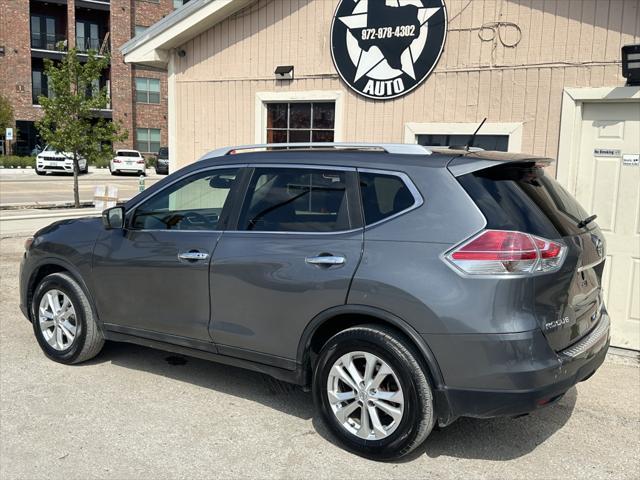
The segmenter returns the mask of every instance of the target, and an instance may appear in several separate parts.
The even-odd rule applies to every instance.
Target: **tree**
[[[121,133],[119,124],[97,116],[95,111],[107,108],[109,104],[107,87],[99,88],[99,81],[101,74],[109,65],[108,57],[97,56],[94,51],[89,51],[85,61],[81,61],[75,48],[71,48],[59,64],[54,64],[50,59],[45,59],[45,73],[47,77],[49,96],[40,96],[38,99],[44,114],[41,120],[37,122],[37,127],[42,138],[51,149],[68,154],[73,159],[74,189],[74,202],[77,209],[80,205],[78,184],[79,160],[84,157],[88,162],[110,157],[112,153],[112,143],[126,139],[128,135],[126,131]]]
[[[4,96],[0,95],[0,135],[4,134],[6,128],[13,126],[14,119],[13,114],[13,109],[11,105],[8,101]]]

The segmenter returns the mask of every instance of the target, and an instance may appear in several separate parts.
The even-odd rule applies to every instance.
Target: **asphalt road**
[[[0,206],[5,206],[9,204],[45,204],[59,202],[73,202],[73,176],[65,174],[49,174],[45,176],[37,176],[34,170],[26,170],[20,173],[15,173],[4,169],[0,173]],[[88,174],[79,176],[80,201],[92,201],[96,186],[103,185],[115,185],[118,189],[119,199],[129,199],[138,192],[138,183],[139,177],[135,175],[126,175],[112,176],[107,169],[91,169]],[[145,186],[149,186],[164,177],[155,174],[154,169],[148,169],[145,181]]]
[[[79,366],[64,366],[47,360],[37,346],[29,323],[22,317],[18,307],[17,274],[23,238],[0,239],[0,479],[181,478],[418,478],[583,479],[587,478],[640,479],[640,370],[637,360],[612,355],[592,378],[572,389],[558,404],[518,419],[460,420],[442,431],[434,431],[416,454],[399,463],[381,463],[360,458],[339,448],[316,415],[310,395],[256,373],[126,344],[108,344],[98,358]]]

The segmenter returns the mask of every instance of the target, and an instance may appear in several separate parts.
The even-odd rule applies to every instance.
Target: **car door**
[[[193,339],[210,342],[208,327],[210,316],[209,265],[221,233],[238,173],[239,168],[219,168],[205,170],[190,174],[170,184],[126,213],[126,228],[121,230],[106,230],[99,239],[94,250],[93,270],[96,300],[99,316],[106,327],[126,333],[157,337],[161,334],[162,340],[185,343],[182,339]]]
[[[363,238],[361,215],[355,170],[332,167],[296,167],[276,166],[256,166],[251,171],[242,206],[233,222],[237,228],[223,232],[216,249],[211,267],[212,317],[210,331],[220,353],[291,368],[303,329],[319,312],[345,303],[350,282],[360,260]]]

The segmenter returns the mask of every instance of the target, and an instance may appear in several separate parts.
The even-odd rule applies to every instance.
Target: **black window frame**
[[[233,204],[234,205],[227,222],[228,227],[226,231],[253,235],[257,234],[270,235],[339,235],[360,230],[364,227],[357,172],[356,167],[349,167],[321,164],[288,164],[267,163],[263,164],[248,164],[241,183],[238,183]],[[347,230],[327,231],[272,231],[239,229],[239,222],[248,200],[249,189],[256,170],[261,168],[288,169],[330,170],[345,171],[346,192],[349,214],[350,226]]]

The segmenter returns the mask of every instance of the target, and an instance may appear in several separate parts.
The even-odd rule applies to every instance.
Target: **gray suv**
[[[255,370],[313,391],[317,407],[335,437],[353,452],[378,459],[406,455],[422,443],[436,424],[442,428],[460,417],[520,416],[557,400],[575,384],[590,377],[603,362],[609,343],[610,321],[602,299],[601,285],[605,255],[604,239],[594,220],[544,169],[550,159],[496,152],[425,148],[418,145],[288,144],[229,148],[215,151],[159,182],[123,205],[106,210],[101,218],[63,220],[41,230],[27,242],[21,269],[21,306],[45,355],[56,361],[73,365],[98,355],[105,340],[130,342]]]

